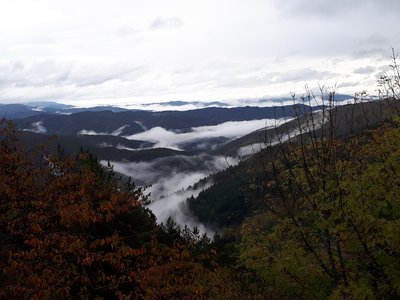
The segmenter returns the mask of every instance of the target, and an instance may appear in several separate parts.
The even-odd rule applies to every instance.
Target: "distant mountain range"
[[[210,186],[196,197],[191,197],[185,204],[188,212],[194,215],[197,220],[212,228],[219,228],[236,224],[248,216],[253,210],[258,208],[257,195],[245,189],[253,178],[247,175],[251,169],[259,169],[258,156],[266,155],[263,149],[270,145],[279,144],[277,137],[284,141],[289,132],[294,140],[300,138],[296,128],[305,124],[312,114],[317,119],[321,113],[321,107],[312,107],[300,104],[271,107],[212,107],[183,111],[164,111],[130,110],[110,106],[85,109],[78,109],[53,103],[44,108],[44,103],[36,103],[37,107],[31,108],[25,105],[0,105],[0,113],[9,117],[13,115],[17,127],[22,130],[22,142],[29,147],[42,143],[49,152],[62,151],[71,154],[75,154],[82,150],[87,150],[95,154],[100,160],[109,161],[121,168],[117,171],[133,177],[137,184],[144,185],[165,180],[178,174],[183,178],[198,171],[203,177],[223,169],[215,166],[226,158],[226,170],[214,174],[194,185],[195,186]],[[386,117],[384,103],[377,101],[372,101],[367,104],[347,105],[340,105],[330,111],[337,136],[344,136],[350,131],[359,131],[375,126]],[[234,126],[233,131],[250,122],[274,118],[277,122],[271,126],[254,129],[234,137],[225,135],[203,135],[224,126]],[[180,143],[178,148],[164,146],[157,142],[147,138],[158,128],[164,129],[157,134],[166,140],[188,135],[193,137],[200,136]],[[318,127],[314,134],[320,135],[324,129]],[[124,166],[128,166],[129,172],[124,172]],[[229,165],[228,158],[232,158],[233,164]],[[233,166],[238,160],[240,165]],[[167,198],[171,195],[161,194]],[[198,129],[209,128],[204,131]]]
[[[176,100],[178,101],[157,102],[145,104],[132,104],[132,106],[128,104],[126,108],[111,105],[88,107],[78,107],[50,101],[39,101],[20,104],[0,104],[0,117],[5,116],[10,119],[16,119],[29,117],[45,113],[50,114],[71,114],[80,112],[95,111],[110,111],[117,112],[137,110],[138,107],[141,110],[151,110],[156,106],[163,111],[170,110],[182,110],[182,107],[196,108],[201,109],[211,107],[219,107],[223,108],[232,107],[232,104],[227,101],[184,101]],[[287,97],[277,98],[245,99],[240,101],[243,105],[256,106],[263,106],[263,107],[286,104],[292,101],[292,98]],[[335,94],[335,101],[345,101],[353,98],[352,96],[343,94]],[[130,109],[131,106],[136,108],[134,109]]]
[[[111,106],[98,106],[87,108],[81,108],[75,107],[71,105],[67,105],[54,102],[32,102],[28,104],[0,104],[0,116],[3,117],[3,116],[9,119],[17,119],[44,114],[59,114],[64,115],[71,114],[79,112],[88,111],[103,111],[108,110],[118,112],[128,110],[123,108]]]
[[[321,107],[311,107],[301,104],[270,107],[256,107],[252,106],[238,107],[221,107],[223,102],[209,102],[214,107],[182,111],[173,110],[165,111],[133,110],[111,106],[102,106],[87,108],[79,108],[54,102],[34,102],[27,104],[0,104],[0,115],[14,120],[18,128],[23,130],[24,142],[29,145],[40,143],[45,144],[53,151],[62,147],[67,153],[77,153],[81,149],[88,150],[94,153],[102,160],[125,161],[146,161],[162,157],[174,155],[190,155],[194,153],[208,153],[214,155],[235,156],[242,147],[261,141],[259,137],[261,131],[252,133],[248,132],[249,136],[239,137],[239,141],[223,135],[204,136],[181,143],[179,148],[173,148],[169,149],[150,140],[140,141],[131,136],[156,128],[162,128],[166,134],[191,134],[196,138],[196,128],[205,128],[222,124],[228,122],[240,122],[270,119],[291,119],[297,114],[319,110]],[[167,103],[172,106],[179,106],[197,102],[174,101]],[[47,140],[51,135],[58,135],[57,139]],[[228,126],[236,126],[235,123]]]
[[[168,130],[183,131],[190,131],[193,127],[217,125],[229,121],[244,121],[270,119],[292,118],[296,112],[305,110],[309,111],[321,109],[318,107],[309,107],[305,105],[298,104],[279,107],[252,107],[248,106],[244,107],[227,108],[213,107],[184,111],[171,111],[155,112],[140,110],[131,110],[117,111],[105,110],[101,111],[91,110],[69,114],[40,113],[24,118],[20,118],[15,120],[19,128],[26,130],[51,134],[75,135],[82,132],[91,131],[110,135],[114,132],[121,136],[132,135],[156,127],[161,127]],[[38,129],[39,124],[41,129]]]
[[[253,152],[248,154],[238,164],[204,179],[196,184],[204,184],[208,181],[213,183],[211,187],[203,191],[195,198],[193,197],[187,200],[190,210],[199,222],[216,229],[239,224],[255,210],[262,206],[257,189],[249,188],[250,184],[263,180],[263,167],[260,163],[272,155],[285,145],[285,135],[291,133],[292,142],[310,142],[309,132],[305,129],[301,135],[297,129],[305,127],[310,120],[311,114],[303,115],[298,118],[280,125],[275,128],[269,128],[255,131],[226,143],[215,151],[215,155],[222,155],[227,156],[240,155],[241,149],[248,147]],[[316,126],[313,132],[313,138],[327,137],[331,134],[329,130],[333,129],[335,137],[345,139],[350,134],[359,135],[366,130],[370,130],[379,127],[384,120],[389,120],[400,112],[400,104],[392,101],[368,101],[370,102],[339,106],[326,111],[326,121],[331,123],[325,126]],[[322,111],[315,111],[312,115],[315,121]],[[264,148],[271,145],[270,152]],[[281,142],[277,141],[277,137],[281,138]],[[276,139],[276,143],[270,143]]]

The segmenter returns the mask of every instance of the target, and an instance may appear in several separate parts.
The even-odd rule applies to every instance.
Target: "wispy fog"
[[[192,185],[208,175],[208,172],[195,172],[191,173],[175,173],[170,176],[172,177],[162,178],[149,188],[151,195],[152,202],[149,207],[154,213],[156,215],[159,222],[165,222],[170,216],[178,223],[182,225],[186,225],[192,228],[196,226],[203,232],[210,234],[213,232],[210,229],[206,228],[203,224],[199,223],[194,220],[186,206],[186,199],[192,196],[197,197],[201,190],[210,186],[211,182],[194,189]]]
[[[133,109],[157,111],[183,111],[207,108],[208,107],[221,107],[228,108],[249,106],[258,107],[267,107],[287,105],[293,105],[294,103],[303,104],[301,97],[297,97],[293,100],[290,95],[290,93],[286,93],[281,97],[250,98],[220,100],[213,102],[201,101],[186,101],[188,102],[181,101],[177,103],[174,101],[170,101],[154,103],[136,103],[128,102],[126,103],[122,102],[118,103],[118,106],[128,109]],[[318,106],[322,104],[322,102],[319,96],[320,92],[317,88],[311,90],[317,97],[310,102],[305,104],[313,106]],[[344,102],[351,101],[354,97],[342,95],[344,99],[340,99],[340,102]],[[302,96],[303,91],[296,96]]]
[[[111,162],[115,171],[131,177],[136,185],[143,186],[151,185],[146,191],[150,196],[151,203],[149,207],[157,217],[158,222],[164,222],[170,217],[180,224],[192,227],[196,226],[203,232],[213,234],[212,230],[197,222],[190,213],[187,207],[186,199],[192,196],[197,197],[200,192],[212,184],[210,179],[206,180],[201,184],[193,185],[213,173],[221,171],[239,162],[239,157],[245,157],[260,151],[269,145],[275,145],[301,133],[298,128],[294,128],[289,131],[281,132],[280,136],[272,136],[270,140],[263,143],[257,143],[245,146],[237,150],[237,158],[217,156],[206,154],[193,155],[189,156],[181,155],[159,158],[152,161],[140,162]],[[214,126],[195,127],[191,133],[177,133],[158,127],[143,133],[132,136],[130,138],[145,140],[158,143],[158,145],[178,147],[182,143],[191,140],[221,136],[230,137],[243,135],[261,127],[266,127],[272,125],[273,120],[261,121],[229,122]],[[316,112],[314,116],[314,128],[320,127],[328,118],[323,118],[322,112]],[[305,122],[302,126],[301,131],[305,131],[312,125]]]
[[[191,131],[182,133],[171,131],[161,127],[155,127],[143,132],[125,137],[129,139],[142,140],[155,143],[154,147],[166,147],[174,149],[181,150],[181,145],[187,143],[198,140],[220,137],[233,138],[239,137],[261,128],[273,125],[275,121],[271,119],[263,120],[241,121],[231,121],[212,126],[207,126],[193,127]]]
[[[235,107],[234,104],[227,104],[223,103],[216,105],[212,103],[206,102],[187,102],[177,105],[173,103],[169,102],[152,103],[146,104],[135,103],[119,104],[123,107],[129,109],[149,110],[154,111],[171,111],[169,110],[178,111],[184,111],[191,110],[200,109],[208,107]]]
[[[37,121],[39,122],[34,122],[30,125],[33,127],[29,128],[23,130],[26,131],[28,131],[38,133],[46,133],[47,131],[47,129],[43,126],[43,122],[41,121]]]
[[[180,225],[197,226],[203,232],[212,233],[212,231],[196,221],[190,214],[185,206],[185,200],[192,196],[196,197],[201,190],[212,183],[208,181],[205,186],[199,186],[196,190],[192,186],[203,178],[215,172],[221,171],[231,165],[237,164],[239,160],[231,158],[226,158],[219,156],[215,157],[203,154],[194,156],[176,156],[156,159],[150,162],[111,162],[115,171],[131,177],[137,185],[145,186],[152,185],[146,191],[150,196],[151,203],[149,207],[157,217],[158,222],[163,222],[172,216]],[[103,165],[108,162],[102,161]]]
[[[97,132],[93,130],[88,130],[84,129],[78,132],[77,134],[80,135],[109,135],[116,136],[120,135],[125,128],[130,125],[124,125],[111,132]]]
[[[273,146],[286,141],[297,136],[302,132],[307,132],[315,130],[321,128],[322,125],[329,121],[329,114],[324,115],[322,111],[317,111],[313,113],[313,118],[308,117],[308,122],[304,121],[300,126],[300,129],[296,127],[286,132],[282,132],[278,135],[272,136],[267,140],[261,143],[256,143],[248,145],[242,147],[237,150],[237,155],[240,157],[247,157],[256,153],[269,146]]]

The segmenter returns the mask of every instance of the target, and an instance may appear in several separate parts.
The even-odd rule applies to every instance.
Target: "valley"
[[[319,105],[310,106],[300,102],[292,105],[264,107],[209,107],[193,110],[177,110],[159,111],[131,110],[114,107],[97,107],[84,109],[50,103],[41,103],[40,113],[38,107],[33,107],[32,115],[24,118],[30,106],[25,106],[13,111],[17,127],[23,131],[22,140],[29,148],[42,143],[49,152],[59,151],[75,155],[82,151],[88,151],[96,155],[104,166],[112,165],[115,172],[126,179],[130,177],[137,186],[145,187],[150,201],[149,207],[156,216],[159,223],[166,222],[170,217],[182,226],[197,227],[204,233],[211,235],[225,227],[239,224],[261,205],[258,200],[260,196],[248,187],[256,176],[261,178],[257,157],[266,152],[262,149],[281,144],[290,139],[295,139],[303,131],[310,130],[310,125],[318,135],[319,129],[330,118],[321,114],[329,111],[322,103],[313,102]],[[382,109],[381,104],[372,102],[366,106],[359,104],[347,104],[351,98],[339,95],[334,107],[336,128],[338,136],[348,134],[350,118],[355,125],[352,130],[364,130],[367,125],[364,118],[367,109],[371,124],[375,124],[385,116],[377,116],[376,112]],[[183,102],[169,104],[175,104],[182,108]]]
[[[278,253],[285,250],[285,257],[296,260],[289,266],[293,272],[297,270],[299,253],[309,260],[308,250],[299,246],[303,243],[317,245],[322,253],[328,245],[318,239],[328,234],[320,226],[335,230],[343,224],[334,225],[343,218],[362,223],[351,225],[359,229],[365,226],[362,213],[353,216],[353,197],[378,197],[377,190],[384,189],[384,197],[393,204],[398,200],[391,191],[396,189],[396,174],[399,136],[397,112],[400,108],[398,101],[390,99],[370,99],[356,98],[347,102],[334,101],[334,94],[328,94],[323,106],[296,105],[266,108],[252,107],[218,109],[222,117],[190,119],[193,114],[202,115],[203,111],[167,111],[163,112],[133,111],[82,111],[68,115],[48,113],[13,120],[18,137],[23,146],[32,162],[21,170],[21,177],[38,172],[34,180],[46,181],[45,176],[54,178],[48,192],[50,201],[42,205],[51,205],[54,194],[67,190],[80,205],[71,204],[60,220],[77,216],[77,222],[96,222],[107,210],[120,209],[113,196],[98,204],[98,187],[107,188],[112,187],[122,198],[127,191],[134,203],[127,205],[132,212],[128,218],[123,211],[113,222],[120,226],[114,236],[126,231],[133,230],[126,238],[128,242],[134,233],[133,246],[138,238],[146,241],[147,249],[154,249],[155,240],[147,240],[156,234],[162,246],[188,247],[191,257],[208,260],[201,255],[210,253],[218,263],[218,276],[244,276],[233,281],[249,294],[275,285],[275,277],[286,283],[287,278],[280,275]],[[298,292],[295,282],[289,290],[279,290],[280,294],[289,298]],[[248,272],[257,276],[256,290],[252,290],[248,285]],[[95,228],[92,234],[107,233],[107,217],[104,225]],[[278,270],[270,269],[258,253],[263,253]],[[260,112],[272,111],[274,118],[260,118]],[[41,164],[45,171],[23,171]],[[7,146],[5,137],[3,149],[17,155],[13,147]],[[18,192],[23,192],[24,181],[18,177]],[[376,214],[374,201],[369,204],[370,214]],[[85,200],[89,192],[95,195],[91,204]],[[307,298],[315,291],[311,288],[303,291]],[[226,285],[213,287],[218,294]],[[324,279],[335,266],[328,266]],[[11,124],[11,130],[4,128],[4,136],[13,131]],[[238,111],[244,109],[244,116],[238,118]],[[350,229],[341,235],[354,235]],[[234,266],[244,266],[243,270],[234,270]],[[71,123],[66,130],[61,122]],[[353,261],[353,256],[348,255],[347,261]],[[331,289],[327,288],[320,293],[328,293]],[[354,247],[347,240],[346,247]],[[58,188],[65,183],[69,188]],[[183,249],[180,255],[189,255]],[[69,172],[78,172],[78,177]],[[352,180],[367,175],[361,180]],[[60,195],[54,199],[65,199]],[[385,160],[382,168],[381,158]]]
[[[136,185],[145,187],[151,201],[150,207],[157,217],[158,222],[165,222],[170,216],[181,225],[196,226],[211,236],[217,228],[212,224],[203,225],[193,214],[186,199],[196,197],[203,190],[213,185],[210,175],[235,166],[241,161],[261,150],[267,144],[266,133],[274,135],[273,131],[289,124],[295,114],[302,114],[317,111],[321,106],[310,107],[304,104],[264,107],[209,107],[193,110],[148,111],[144,110],[131,110],[114,107],[98,107],[83,109],[52,103],[33,103],[41,108],[25,105],[13,106],[0,106],[0,113],[7,114],[6,109],[13,108],[12,113],[18,128],[22,130],[22,140],[26,146],[31,147],[41,144],[50,152],[60,151],[75,155],[83,150],[94,154],[104,165],[111,164],[115,171],[125,178],[130,177]],[[178,109],[184,102],[167,104],[178,104]]]
[[[269,0],[265,1],[95,0],[76,1],[18,0],[0,3],[0,299],[220,300],[349,300],[400,299],[400,61],[399,0],[354,0],[339,1]]]

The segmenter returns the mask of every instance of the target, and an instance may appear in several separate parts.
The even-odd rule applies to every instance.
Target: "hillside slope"
[[[278,109],[271,107],[247,107],[225,108],[213,107],[201,109],[184,111],[166,111],[162,112],[140,111],[124,111],[120,112],[106,111],[88,111],[76,113],[68,115],[46,114],[37,115],[22,119],[15,120],[18,127],[27,130],[37,131],[37,125],[42,126],[42,130],[50,134],[71,135],[75,135],[84,130],[97,132],[98,134],[105,133],[118,135],[122,136],[135,134],[154,127],[162,127],[168,130],[186,131],[190,131],[192,127],[215,125],[230,121],[242,121],[271,119],[287,117],[292,117],[298,109],[303,110],[313,110],[318,108],[311,108],[301,105],[289,105]]]
[[[368,102],[338,106],[324,111],[325,116],[324,123],[318,118],[323,112],[308,112],[298,118],[273,128],[261,129],[243,137],[228,143],[218,149],[216,153],[227,155],[238,155],[243,147],[254,145],[254,152],[248,153],[247,158],[240,162],[238,166],[233,167],[228,171],[213,175],[209,180],[214,183],[210,188],[200,193],[198,197],[188,200],[189,207],[200,222],[216,228],[239,224],[255,210],[259,208],[261,191],[252,189],[251,185],[257,185],[265,179],[265,161],[269,160],[271,153],[278,153],[288,140],[288,136],[291,136],[290,142],[295,144],[312,142],[312,139],[327,138],[331,133],[337,138],[346,140],[350,136],[362,134],[365,130],[377,128],[383,121],[388,120],[400,110],[400,103],[388,101],[370,101]]]

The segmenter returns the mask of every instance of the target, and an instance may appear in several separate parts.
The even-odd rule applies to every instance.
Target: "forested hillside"
[[[265,209],[249,218],[240,227],[240,261],[263,277],[267,283],[283,292],[285,297],[322,298],[326,297],[359,299],[378,298],[393,299],[399,296],[399,269],[400,241],[398,237],[400,210],[399,202],[400,156],[400,131],[398,119],[383,125],[356,138],[352,137],[345,140],[334,140],[326,144],[319,143],[284,147],[269,163],[270,173],[263,185],[266,189],[263,198]]]
[[[215,184],[195,198],[187,199],[192,211],[201,221],[221,228],[229,242],[226,249],[232,250],[232,243],[236,252],[236,264],[254,272],[261,281],[266,298],[292,299],[397,299],[400,295],[400,241],[399,237],[400,203],[400,136],[399,71],[395,60],[392,74],[383,77],[380,82],[384,97],[379,100],[369,99],[364,93],[356,97],[354,103],[336,108],[333,92],[326,95],[327,108],[322,110],[322,120],[310,112],[303,122],[298,122],[298,135],[290,136],[289,132],[276,131],[280,136],[277,142],[270,137],[265,140],[266,149],[226,172],[214,175]],[[246,209],[240,208],[236,202],[242,196],[242,204]],[[238,177],[246,182],[238,182]],[[314,96],[310,93],[306,98]]]
[[[0,299],[101,299],[138,299],[207,298],[215,295],[228,293],[235,288],[227,283],[232,274],[217,266],[215,250],[208,238],[186,228],[182,230],[172,222],[158,226],[153,215],[145,206],[147,200],[141,188],[137,188],[130,182],[120,182],[109,168],[102,167],[93,155],[82,151],[77,157],[66,156],[61,153],[51,154],[40,148],[27,152],[19,142],[19,133],[12,123],[2,119],[0,126],[0,238],[1,242],[0,263]]]
[[[110,167],[101,166],[94,155],[83,151],[74,156],[66,155],[61,149],[50,151],[44,147],[25,148],[20,138],[22,134],[12,122],[2,119],[0,126],[0,299],[271,299],[396,299],[400,297],[400,136],[399,98],[400,86],[398,67],[394,64],[394,74],[381,78],[382,96],[380,100],[366,98],[364,93],[348,106],[337,106],[332,92],[328,93],[320,112],[310,111],[295,119],[296,134],[278,130],[265,141],[265,149],[240,164],[212,177],[216,184],[189,200],[189,206],[197,218],[220,231],[212,239],[186,227],[181,228],[171,218],[164,224],[157,224],[154,215],[146,206],[148,201],[144,191],[129,181],[118,179]]]
[[[331,102],[331,106],[316,113],[302,110],[295,119],[282,125],[257,131],[226,144],[217,150],[225,153],[236,152],[243,145],[252,141],[251,155],[241,161],[238,165],[211,176],[209,180],[213,182],[212,186],[201,192],[197,198],[188,200],[189,206],[200,221],[214,226],[221,227],[240,224],[247,215],[260,206],[260,199],[264,192],[265,187],[262,183],[272,171],[268,164],[272,157],[277,157],[289,143],[293,147],[301,145],[325,143],[327,138],[331,139],[346,140],[351,138],[359,139],[366,130],[375,129],[393,118],[400,108],[399,104],[392,100],[383,100],[375,101],[368,99],[357,99],[352,104],[336,106],[335,101]],[[304,161],[311,163],[314,158],[312,153],[307,149],[302,152]],[[299,153],[286,152],[284,157],[298,157]],[[328,103],[330,98],[334,100],[334,94],[326,94],[326,99]]]
[[[100,166],[94,157],[87,153],[82,153],[77,157],[50,154],[41,149],[27,153],[18,142],[18,133],[12,125],[3,120],[1,132],[1,208],[1,281],[0,298],[91,298],[95,297],[143,299],[176,298],[240,298],[291,299],[295,298],[324,299],[397,298],[400,294],[400,251],[399,228],[400,208],[398,196],[400,192],[400,120],[396,116],[375,128],[341,138],[330,136],[312,138],[303,142],[286,143],[277,148],[266,149],[264,153],[265,172],[262,182],[248,181],[250,190],[259,189],[254,195],[261,195],[257,212],[243,212],[247,217],[242,224],[236,225],[211,241],[186,228],[182,230],[172,220],[161,226],[157,225],[151,212],[143,206],[146,200],[141,190],[128,183],[119,183],[111,171]]]

